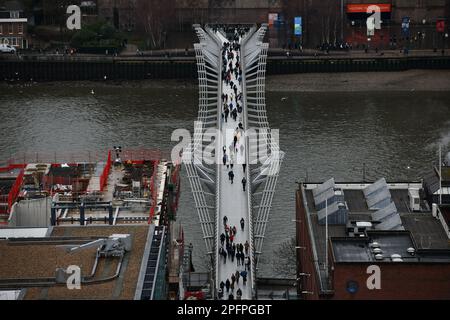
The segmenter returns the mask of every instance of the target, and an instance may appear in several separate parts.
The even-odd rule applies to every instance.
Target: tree
[[[148,46],[152,48],[163,48],[165,44],[166,35],[174,21],[174,6],[175,8],[174,0],[166,0],[162,1],[158,0],[137,0],[136,9],[138,26],[139,26],[141,30],[145,32]]]
[[[272,262],[273,266],[273,270],[280,276],[284,278],[290,278],[296,276],[296,241],[295,237],[287,240],[280,245],[274,252],[274,257]]]

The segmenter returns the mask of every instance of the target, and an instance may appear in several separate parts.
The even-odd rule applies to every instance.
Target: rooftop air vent
[[[402,262],[404,261],[400,258],[394,258],[393,257],[392,262]]]
[[[410,255],[414,255],[415,253],[415,249],[412,247],[411,247],[407,249],[407,251]]]
[[[370,244],[371,248],[379,248],[380,246],[378,242],[374,242]]]
[[[375,248],[371,251],[375,254],[381,254],[382,252],[383,251],[379,248]]]
[[[375,257],[376,260],[383,260],[383,255],[381,254],[376,254]]]
[[[392,260],[397,259],[401,259],[401,255],[397,254],[392,254],[391,257]]]

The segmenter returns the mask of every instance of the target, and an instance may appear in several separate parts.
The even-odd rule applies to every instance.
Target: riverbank
[[[302,74],[274,75],[267,78],[266,85],[267,91],[282,92],[346,92],[389,91],[393,92],[418,91],[450,91],[450,70],[406,70],[408,71],[390,72],[373,72],[363,73],[359,72],[345,73],[314,73]]]
[[[407,92],[414,91],[431,92],[450,91],[450,70],[410,70],[397,72],[369,72],[363,73],[359,72],[347,73],[311,73],[268,76],[266,80],[266,90],[270,92],[384,92]],[[198,90],[198,84],[196,80],[177,79],[123,81],[115,80],[88,81],[34,82],[21,83],[13,82],[0,82],[0,90],[13,87],[19,87],[36,86],[44,88],[59,87],[76,87],[89,89],[114,86],[148,89],[169,89],[173,88],[185,90]]]

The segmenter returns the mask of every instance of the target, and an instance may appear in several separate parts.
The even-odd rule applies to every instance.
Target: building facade
[[[4,7],[0,9],[0,43],[5,44],[9,44],[15,47],[20,49],[24,49],[28,48],[29,43],[27,37],[27,23],[28,19],[24,15],[23,9],[18,2],[13,1],[9,2],[6,2]]]

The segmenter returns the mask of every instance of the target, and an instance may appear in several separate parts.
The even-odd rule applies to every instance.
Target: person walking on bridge
[[[220,236],[221,245],[223,246],[225,241],[226,237],[224,233],[223,232]]]
[[[231,182],[232,185],[234,181],[234,175],[233,171],[230,171],[228,175],[229,175],[229,179]]]
[[[229,292],[230,288],[230,286],[231,284],[229,279],[227,279],[225,284],[227,293]]]
[[[242,296],[242,290],[239,288],[236,293],[236,300],[241,300]]]
[[[241,275],[243,280],[243,284],[246,285],[247,279],[247,270],[246,272],[245,270],[241,272]]]
[[[245,177],[243,177],[242,181],[243,189],[244,193],[246,190],[246,185],[247,181]]]
[[[224,226],[226,227],[228,220],[227,216],[224,216],[223,219]]]
[[[245,250],[245,254],[248,255],[249,249],[249,244],[247,240],[245,244],[244,243]]]
[[[244,218],[241,218],[240,223],[242,231],[244,231],[245,222]]]
[[[240,274],[241,273],[237,270],[235,273],[236,283],[239,284]]]
[[[234,285],[236,281],[236,277],[235,274],[232,274],[231,277],[231,284]]]

